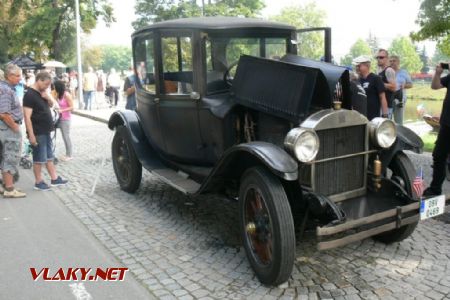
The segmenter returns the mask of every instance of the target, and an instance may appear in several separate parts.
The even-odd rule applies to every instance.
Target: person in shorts
[[[42,165],[45,165],[51,178],[51,186],[65,185],[68,181],[63,179],[57,175],[56,169],[53,162],[54,156],[52,142],[50,134],[53,129],[53,121],[50,108],[55,103],[48,90],[51,83],[51,75],[47,72],[41,72],[36,75],[36,81],[28,90],[23,99],[23,107],[25,119],[25,123],[29,141],[32,147],[33,163],[33,170],[35,178],[35,189],[45,191],[50,189],[49,185],[45,183],[42,177]]]
[[[0,133],[1,153],[2,157],[0,166],[2,171],[2,177],[5,190],[1,188],[0,192],[3,192],[4,198],[18,198],[25,197],[26,193],[20,191],[14,188],[14,177],[18,172],[18,167],[20,160],[22,136],[20,128],[23,117],[22,107],[19,99],[15,91],[15,87],[21,79],[22,73],[21,69],[16,65],[10,64],[6,66],[4,81],[0,81]]]

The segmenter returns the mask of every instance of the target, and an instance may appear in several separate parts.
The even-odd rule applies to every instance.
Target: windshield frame
[[[267,57],[267,45],[266,41],[269,39],[280,39],[285,41],[286,48],[283,55],[288,53],[292,54],[296,54],[296,45],[291,42],[295,39],[295,30],[276,30],[264,28],[253,29],[245,28],[246,29],[234,30],[202,32],[202,60],[204,79],[205,94],[210,95],[228,92],[231,87],[220,84],[227,67],[238,61],[227,61],[226,57],[228,49],[223,43],[220,50],[220,46],[214,51],[219,51],[222,57],[220,59],[214,58],[214,54],[212,49],[208,52],[208,48],[207,44],[210,43],[211,48],[215,45],[219,46],[221,43],[214,43],[214,41],[233,39],[259,39],[259,48],[257,57]],[[217,82],[216,88],[211,88],[211,82]],[[208,59],[211,60],[210,66],[213,70],[208,70]],[[218,61],[222,62],[222,66],[217,66]],[[244,55],[248,53],[240,53]],[[211,54],[211,58],[207,56]]]

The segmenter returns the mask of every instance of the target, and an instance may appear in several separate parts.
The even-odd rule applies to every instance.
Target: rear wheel
[[[293,218],[288,199],[281,183],[275,176],[262,167],[254,167],[245,172],[242,178],[240,187],[239,198],[240,231],[242,235],[244,247],[250,263],[259,280],[264,284],[277,285],[286,281],[291,274],[294,262],[295,252],[295,238]]]
[[[387,168],[392,172],[391,178],[397,182],[403,187],[410,197],[414,197],[418,196],[413,191],[412,183],[415,177],[416,173],[413,165],[407,155],[400,151],[393,159]],[[374,239],[384,243],[389,244],[394,242],[398,242],[403,240],[411,235],[419,222],[415,222],[393,230],[377,235],[373,237]]]
[[[139,187],[142,176],[142,166],[135,153],[128,134],[127,129],[123,126],[118,126],[112,142],[112,157],[113,165],[116,177],[122,190],[133,194]]]

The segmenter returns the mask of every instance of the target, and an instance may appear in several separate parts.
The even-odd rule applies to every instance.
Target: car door
[[[333,63],[333,58],[331,52],[331,28],[327,27],[316,27],[314,28],[297,29],[297,51],[298,55],[302,57],[316,60],[320,60],[326,62]]]
[[[156,39],[154,32],[147,32],[133,38],[133,47],[134,69],[137,79],[135,81],[136,91],[137,111],[145,134],[153,147],[163,152],[165,148],[162,132],[160,126],[158,109],[159,103],[159,94],[157,86],[159,85],[159,79],[156,75],[158,69],[156,57]]]
[[[198,103],[198,97],[192,97],[194,84],[193,43],[192,31],[179,31],[162,31],[160,40],[161,56],[160,95],[158,109],[160,121],[160,126],[164,141],[166,155],[173,160],[183,163],[192,164],[199,164],[203,162],[204,149],[199,128]]]

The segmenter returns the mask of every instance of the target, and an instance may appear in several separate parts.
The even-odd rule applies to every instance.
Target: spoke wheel
[[[139,187],[142,176],[142,167],[135,153],[126,129],[124,126],[118,126],[112,144],[112,155],[113,165],[116,177],[121,188],[123,190],[130,193],[134,193]]]
[[[283,283],[288,279],[292,271],[295,254],[295,241],[294,224],[292,214],[286,194],[279,180],[272,174],[263,168],[259,167],[255,167],[245,172],[242,178],[239,197],[240,228],[246,253],[250,263],[256,275],[261,282],[265,284],[276,285]]]
[[[399,152],[393,159],[389,165],[388,168],[391,174],[391,178],[398,182],[405,190],[410,197],[418,197],[413,190],[412,183],[415,177],[416,173],[414,167],[412,163],[405,153]],[[384,243],[388,244],[401,241],[405,239],[411,235],[419,222],[415,222],[396,229],[377,235],[373,237],[374,239]]]

